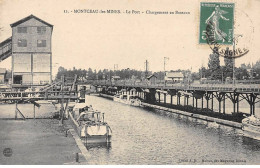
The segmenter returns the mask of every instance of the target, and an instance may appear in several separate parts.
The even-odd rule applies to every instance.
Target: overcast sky
[[[146,59],[149,61],[149,69],[153,71],[163,70],[163,57],[169,57],[166,68],[167,70],[188,69],[192,67],[192,71],[196,71],[203,64],[207,67],[208,57],[212,50],[206,45],[202,45],[198,44],[199,20],[199,9],[200,1],[196,0],[133,0],[46,0],[0,0],[0,27],[2,28],[0,32],[0,42],[11,36],[11,29],[10,24],[19,20],[32,14],[49,23],[54,25],[52,40],[53,64],[54,74],[59,66],[71,69],[74,65],[76,68],[109,69],[113,69],[114,64],[118,64],[118,69],[127,68],[144,70],[144,63]],[[254,62],[260,58],[260,49],[259,45],[260,29],[260,0],[249,0],[247,1],[235,1],[235,13],[236,17],[235,24],[241,27],[248,27],[252,28],[254,32],[246,31],[240,33],[254,37],[252,41],[248,44],[250,52],[247,55],[236,60],[236,65],[243,63],[250,63]],[[70,11],[76,9],[94,9],[103,10],[112,9],[124,11],[126,10],[155,11],[181,11],[190,12],[190,15],[180,15],[116,14],[76,14],[74,13],[64,14],[65,9]],[[0,63],[0,67],[11,69],[11,59],[9,58]],[[240,18],[240,14],[246,16]]]

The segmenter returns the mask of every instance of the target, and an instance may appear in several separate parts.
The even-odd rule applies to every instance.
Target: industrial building
[[[51,42],[53,27],[54,26],[44,21],[33,15],[31,15],[10,25],[12,29],[12,37],[9,38],[1,43],[0,44],[0,62],[7,58],[11,56],[12,58],[12,87],[27,86],[35,86],[49,84],[52,82],[52,55]]]

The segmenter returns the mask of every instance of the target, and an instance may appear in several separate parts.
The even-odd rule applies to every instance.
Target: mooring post
[[[187,96],[187,104],[186,104],[188,107],[189,103],[189,96]]]
[[[76,153],[76,162],[79,162],[79,155],[80,154]]]
[[[158,101],[160,105],[160,92],[158,92],[158,98],[159,100]]]
[[[170,95],[171,99],[171,106],[172,104],[172,97],[174,96]]]
[[[166,93],[164,93],[164,104],[166,104]]]

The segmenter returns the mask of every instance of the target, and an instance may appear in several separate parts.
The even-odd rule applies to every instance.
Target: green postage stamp
[[[216,43],[224,45],[232,45],[233,41],[233,37],[234,29],[233,27],[234,23],[234,3],[206,2],[201,2],[200,5],[200,27],[199,42],[200,44],[211,43],[213,41]]]

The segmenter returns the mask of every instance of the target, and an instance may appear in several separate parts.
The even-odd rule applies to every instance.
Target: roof
[[[6,73],[6,69],[4,68],[0,68],[0,74],[5,74]]]
[[[48,23],[33,15],[30,15],[12,24],[9,25],[12,27],[14,27],[22,23],[24,23],[24,22],[29,20],[33,18],[51,27],[52,27],[54,26]]]
[[[153,77],[157,78],[157,76],[153,74],[147,77],[147,79],[149,79]]]
[[[167,78],[182,78],[185,76],[181,73],[183,72],[167,72],[166,75]]]

